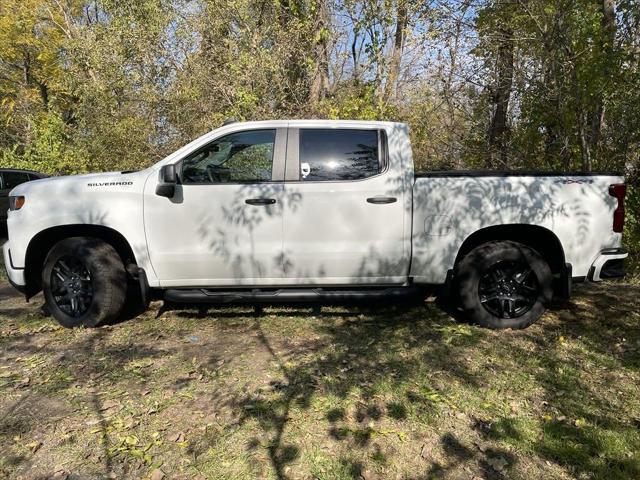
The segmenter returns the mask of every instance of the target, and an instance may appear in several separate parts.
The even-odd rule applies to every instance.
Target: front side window
[[[273,154],[276,130],[257,130],[234,133],[217,139],[183,160],[182,171],[182,183],[186,184],[203,183],[245,183],[271,181],[272,177]]]
[[[27,173],[17,172],[2,172],[3,180],[3,189],[12,189],[17,186],[28,181],[29,181],[29,177]]]
[[[300,180],[307,181],[335,181],[363,179],[378,174],[381,170],[379,150],[379,132],[374,130],[336,129],[300,129]]]

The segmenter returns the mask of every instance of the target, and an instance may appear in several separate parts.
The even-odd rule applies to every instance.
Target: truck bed
[[[417,173],[413,187],[412,240],[412,256],[411,275],[416,282],[429,281],[444,282],[448,272],[465,240],[484,229],[513,225],[542,227],[552,232],[564,248],[565,261],[572,265],[574,277],[586,277],[590,267],[602,249],[620,245],[621,234],[612,231],[613,212],[618,201],[608,193],[610,184],[623,183],[623,177],[612,173],[575,173],[468,171],[442,171]]]

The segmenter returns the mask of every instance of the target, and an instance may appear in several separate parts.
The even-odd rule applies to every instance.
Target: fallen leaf
[[[374,472],[368,469],[364,470],[360,473],[360,479],[363,480],[378,480],[380,477]]]
[[[69,472],[67,470],[58,468],[52,475],[47,478],[50,480],[66,480],[69,476]]]
[[[431,454],[431,447],[426,444],[423,444],[421,448],[420,455],[422,459],[427,460],[430,458]]]
[[[118,402],[114,400],[106,400],[103,404],[100,409],[102,411],[108,410],[120,406],[119,402]]]
[[[503,471],[508,464],[507,460],[501,457],[496,457],[494,458],[490,458],[486,461],[493,469],[499,472]]]
[[[577,427],[582,427],[586,425],[587,423],[585,419],[583,418],[579,418],[574,421],[574,425]]]
[[[151,480],[163,480],[165,476],[165,473],[160,469],[155,469],[152,473],[150,477]]]
[[[34,455],[40,448],[43,444],[43,443],[39,441],[36,441],[26,445]]]
[[[475,442],[475,446],[477,447],[479,451],[484,452],[482,453],[486,452],[487,448],[486,446],[478,442]]]
[[[20,388],[25,387],[29,385],[31,381],[30,377],[25,377],[16,384],[16,388]]]
[[[184,442],[185,438],[185,436],[183,432],[180,432],[174,435],[175,436],[170,437],[170,441],[178,443],[183,442]]]

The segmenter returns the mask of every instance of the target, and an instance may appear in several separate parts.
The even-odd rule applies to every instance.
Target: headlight
[[[22,208],[25,203],[25,197],[23,196],[10,196],[9,199],[9,209],[12,211],[18,210]]]

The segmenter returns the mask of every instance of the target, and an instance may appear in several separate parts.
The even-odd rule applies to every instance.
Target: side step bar
[[[228,290],[224,291],[203,289],[169,289],[164,291],[164,299],[169,302],[182,303],[229,304],[258,304],[281,303],[329,302],[338,303],[348,301],[367,301],[398,298],[403,299],[419,293],[421,289],[415,286],[380,288],[370,289],[355,289],[289,288],[266,290],[255,289],[251,290]]]

